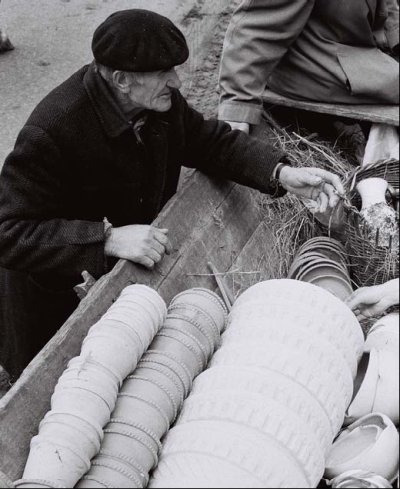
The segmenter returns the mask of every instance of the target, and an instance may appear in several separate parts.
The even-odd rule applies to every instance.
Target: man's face
[[[131,79],[129,85],[129,90],[127,94],[134,105],[140,107],[158,112],[165,112],[169,110],[172,104],[171,97],[172,94],[171,89],[179,89],[182,85],[174,67],[167,71],[160,71],[144,73],[138,73],[130,74]]]

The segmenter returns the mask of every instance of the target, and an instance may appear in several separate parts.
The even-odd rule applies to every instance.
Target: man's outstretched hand
[[[369,287],[363,287],[357,290],[348,298],[346,302],[360,320],[365,318],[369,318],[379,316],[385,313],[388,308],[399,303],[399,279],[394,279],[383,284]]]
[[[280,173],[280,181],[283,187],[289,192],[302,199],[308,199],[312,200],[316,203],[318,212],[325,213],[328,207],[333,208],[339,203],[340,196],[344,195],[344,187],[339,177],[331,172],[317,168],[295,168],[288,166],[284,166]]]
[[[150,269],[160,262],[164,255],[170,253],[172,249],[168,236],[168,229],[159,229],[155,227],[147,225],[130,225],[117,228],[112,228],[110,236],[106,239],[105,246],[105,255],[128,260],[142,265]]]

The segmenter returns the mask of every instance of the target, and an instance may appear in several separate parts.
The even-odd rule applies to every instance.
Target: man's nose
[[[182,83],[177,73],[175,68],[174,68],[172,69],[171,69],[169,77],[167,84],[167,86],[171,88],[180,89],[182,85]]]

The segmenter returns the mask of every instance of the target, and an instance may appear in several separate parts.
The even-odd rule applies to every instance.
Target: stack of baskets
[[[91,461],[91,468],[77,487],[81,488],[110,487],[147,487],[149,471],[157,464],[161,438],[166,433],[180,411],[184,400],[189,393],[194,377],[205,369],[220,340],[220,336],[226,322],[227,312],[224,305],[217,295],[205,289],[191,289],[178,295],[171,303],[165,323],[134,371],[124,382],[110,421],[105,428],[105,434],[99,454]]]
[[[99,451],[103,434],[103,427],[109,420],[116,403],[118,391],[123,381],[135,367],[164,321],[167,313],[166,305],[157,292],[147,286],[133,285],[125,288],[120,297],[100,320],[92,327],[83,343],[80,356],[70,361],[68,368],[59,379],[51,400],[51,410],[45,417],[39,426],[39,434],[32,439],[30,451],[22,480],[15,483],[16,487],[73,487],[90,468],[90,461]]]
[[[361,224],[359,213],[362,204],[361,199],[356,189],[358,183],[368,178],[382,178],[388,181],[394,191],[398,193],[399,189],[399,160],[389,160],[387,161],[380,161],[364,168],[359,169],[351,175],[347,183],[347,188],[349,197],[350,205],[347,210],[346,231],[348,252],[351,260],[353,279],[358,286],[368,286],[383,283],[399,276],[399,257],[397,252],[393,252],[388,248],[382,246],[378,246],[370,241]]]
[[[324,472],[326,455],[343,422],[346,409],[351,400],[358,361],[362,354],[364,339],[358,322],[350,310],[337,298],[328,292],[311,284],[292,280],[273,280],[252,286],[236,301],[230,316],[227,330],[222,338],[222,345],[213,358],[209,368],[197,378],[175,426],[165,438],[159,463],[149,487],[316,487]]]
[[[346,251],[342,244],[333,238],[325,237],[316,237],[309,240],[299,248],[288,273],[288,278],[302,281],[312,283],[319,286],[332,293],[339,298],[344,301],[351,295],[353,291],[348,266],[348,259]]]

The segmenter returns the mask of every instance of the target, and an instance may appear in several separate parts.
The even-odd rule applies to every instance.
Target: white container
[[[134,473],[134,471],[129,469],[126,465],[121,463],[116,460],[106,460],[102,458],[98,459],[97,458],[92,461],[90,473],[91,476],[108,484],[108,487],[125,488],[141,488],[142,486],[141,481],[138,475]]]
[[[164,472],[169,471],[168,476],[178,481],[182,473],[185,477],[191,476],[193,480],[198,475],[202,480],[206,478],[215,483],[217,487],[229,487],[228,482],[232,482],[232,474],[242,480],[242,487],[254,487],[250,484],[262,483],[262,487],[311,487],[303,468],[283,445],[276,443],[271,444],[271,438],[241,425],[234,423],[221,423],[215,420],[186,423],[173,428],[164,440],[162,457],[154,474],[154,481]],[[185,469],[186,462],[192,474]],[[161,487],[162,478],[158,487]]]
[[[218,420],[220,425],[228,424],[232,425],[237,424],[242,427],[242,439],[252,439],[252,434],[257,433],[256,439],[268,438],[274,440],[274,445],[278,444],[286,449],[303,469],[310,484],[318,483],[324,472],[325,463],[321,447],[318,438],[308,425],[304,423],[298,415],[290,411],[282,404],[255,394],[250,395],[241,393],[236,395],[224,396],[215,400],[215,396],[205,397],[198,395],[191,395],[185,403],[178,422],[189,427],[195,422],[204,420],[205,424]],[[189,438],[193,441],[194,436],[190,434]]]
[[[386,203],[386,192],[388,188],[388,182],[381,178],[369,178],[365,179],[358,183],[356,188],[362,199],[362,210],[365,210],[372,206],[377,204]]]
[[[133,349],[131,345],[127,344],[117,336],[95,334],[91,335],[88,335],[83,342],[81,356],[92,358],[116,373],[121,382],[133,370],[137,363],[138,359],[138,353],[136,349]]]
[[[79,482],[75,487],[81,489],[93,489],[110,488],[109,484],[105,481],[101,481],[99,478],[95,478],[94,476],[85,475]]]
[[[397,352],[392,349],[386,349],[380,350],[372,349],[369,353],[369,359],[367,367],[359,389],[348,409],[346,419],[346,424],[353,422],[359,418],[375,412],[381,413],[387,416],[397,425],[399,422],[399,356]],[[363,376],[363,371],[359,373]]]
[[[90,464],[89,460],[84,460],[70,449],[62,447],[58,444],[50,443],[38,436],[31,439],[31,445],[30,452],[23,475],[23,479],[35,479],[46,480],[53,482],[54,486],[70,487],[74,487],[81,476],[89,470]]]
[[[90,431],[88,424],[82,420],[78,421],[78,419],[60,415],[53,415],[50,411],[50,415],[45,417],[40,424],[40,435],[56,444],[59,443],[63,446],[71,448],[74,451],[83,459],[90,459],[100,451],[101,439],[94,429]]]
[[[132,419],[140,425],[153,431],[157,436],[160,439],[169,428],[170,424],[170,419],[164,409],[160,405],[137,394],[119,393],[118,400],[113,414],[113,418]]]
[[[208,358],[212,355],[215,350],[216,346],[220,343],[220,336],[216,337],[213,332],[205,325],[200,322],[195,321],[181,314],[169,314],[164,324],[167,327],[172,324],[175,328],[186,331],[197,338],[197,339],[206,349]]]
[[[178,411],[178,401],[171,390],[165,384],[158,381],[153,378],[146,377],[140,374],[135,371],[133,375],[129,376],[126,380],[121,390],[121,394],[136,395],[157,405],[166,415],[171,422],[175,419]]]
[[[151,306],[158,314],[158,323],[162,324],[164,322],[167,312],[167,307],[164,301],[157,291],[147,286],[139,284],[135,284],[125,288],[121,293],[120,299],[127,299],[129,300],[137,298],[139,299],[143,299],[148,302]]]
[[[360,419],[351,425],[341,433],[333,445],[330,453],[327,459],[327,465],[325,474],[327,478],[332,479],[350,470],[361,470],[375,473],[392,482],[397,478],[399,462],[399,435],[396,428],[389,418],[381,414],[371,414]]]
[[[175,425],[164,440],[159,463],[150,482],[150,487],[250,487],[317,487],[325,468],[324,454],[343,422],[345,411],[352,397],[353,382],[363,350],[364,338],[360,325],[352,312],[344,303],[321,288],[309,284],[291,280],[272,280],[250,288],[237,299],[230,314],[227,332],[223,335],[221,348],[214,354],[207,371],[199,375]]]
[[[223,335],[224,347],[229,345],[240,344],[244,341],[244,330],[246,331],[245,338],[245,342],[254,342],[255,345],[268,343],[276,345],[278,350],[282,350],[284,346],[292,347],[303,353],[310,351],[317,355],[322,356],[325,360],[326,364],[335,363],[337,372],[352,383],[357,373],[357,363],[353,352],[351,365],[348,360],[350,356],[345,356],[342,348],[336,346],[322,335],[317,335],[313,332],[313,328],[309,328],[299,325],[293,330],[292,321],[283,317],[280,325],[264,323],[261,317],[259,322],[253,319],[246,322],[246,326],[242,328],[240,323],[232,322],[230,326]]]
[[[388,247],[392,241],[392,250],[398,250],[399,244],[398,224],[395,210],[387,204],[385,195],[388,187],[388,182],[380,178],[369,178],[360,182],[356,188],[360,195],[362,200],[362,207],[360,215],[367,228],[368,235],[371,241],[382,247]],[[376,239],[378,228],[379,230],[379,236],[378,240]]]
[[[351,470],[337,477],[328,483],[334,489],[339,488],[374,488],[392,488],[392,484],[391,484],[385,479],[375,474],[359,470]]]
[[[137,351],[137,356],[139,360],[144,349],[143,347],[142,340],[138,334],[135,330],[131,325],[127,325],[115,321],[102,319],[102,320],[91,328],[91,335],[104,335],[102,334],[109,335],[113,338],[116,336],[121,339],[135,351]]]
[[[214,318],[206,311],[195,306],[179,302],[170,306],[168,310],[168,315],[177,316],[182,316],[189,319],[194,322],[202,324],[206,327],[209,332],[215,339],[215,341],[219,341],[221,333],[224,330],[226,323],[219,322]]]
[[[65,388],[65,387],[54,392],[51,398],[51,405],[53,410],[67,412],[78,416],[82,416],[83,419],[90,419],[101,426],[104,426],[110,418],[111,411],[106,401],[98,394],[85,389],[71,387]]]
[[[191,373],[187,367],[183,364],[180,358],[167,351],[154,349],[149,349],[145,354],[141,361],[152,361],[160,364],[168,368],[175,373],[182,383],[185,393],[185,399],[190,392],[192,385],[192,381],[193,381]]]
[[[278,487],[277,485],[266,485],[265,482],[259,479],[252,474],[238,466],[229,462],[205,453],[186,453],[175,456],[169,456],[165,457],[156,470],[148,487],[177,488],[233,488],[248,487],[255,488]],[[284,487],[292,487],[287,485]]]
[[[143,350],[148,346],[154,337],[160,324],[155,322],[146,312],[136,309],[132,309],[119,304],[118,309],[108,311],[102,320],[107,321],[111,321],[122,325],[127,326],[137,334],[141,341]]]
[[[311,330],[317,335],[335,334],[343,345],[343,351],[349,351],[348,355],[360,359],[363,353],[364,337],[362,330],[352,311],[340,300],[321,288],[311,284],[294,280],[272,280],[259,283],[244,292],[236,301],[228,321],[228,328],[235,319],[242,321],[244,326],[247,320],[260,315],[260,311],[265,311],[266,324],[280,324],[284,321],[292,320],[293,330],[299,323]]]
[[[184,400],[184,388],[182,383],[176,375],[171,370],[164,366],[150,361],[145,363],[141,361],[136,369],[134,373],[142,377],[148,378],[151,381],[153,381],[163,386],[164,390],[171,393],[175,404],[179,410]]]
[[[365,351],[371,351],[372,349],[381,350],[387,350],[392,351],[398,354],[399,350],[399,313],[393,313],[379,319],[373,326],[368,333],[365,345]]]
[[[171,302],[171,306],[179,305],[192,306],[210,315],[221,333],[223,329],[227,318],[227,310],[225,305],[218,295],[207,289],[199,288],[195,288],[184,291],[176,296]]]
[[[203,366],[201,357],[192,346],[187,341],[179,339],[173,334],[164,333],[161,331],[154,339],[151,345],[151,350],[158,350],[170,353],[175,357],[179,358],[180,362],[189,370],[191,379],[199,374],[203,370]]]
[[[8,487],[13,488],[11,487],[20,488],[62,488],[63,486],[54,485],[54,483],[50,481],[40,480],[33,480],[21,479],[6,487]]]
[[[105,430],[105,435],[102,447],[102,450],[114,453],[122,453],[135,459],[136,463],[146,471],[150,471],[153,466],[157,464],[158,460],[158,448],[156,443],[153,438],[148,435],[144,431],[137,428],[120,426],[116,423],[111,423]]]
[[[272,399],[282,404],[300,417],[304,423],[308,423],[311,429],[317,436],[326,450],[330,449],[333,440],[336,435],[332,430],[329,414],[314,397],[310,395],[308,389],[286,376],[275,371],[264,371],[256,368],[216,366],[208,369],[195,380],[192,391],[192,395],[209,396],[215,395],[215,398],[223,400],[226,396],[239,392],[251,395],[256,394],[262,396],[267,400]]]
[[[334,377],[335,365],[332,372],[324,370],[320,367],[319,359],[308,356],[306,360],[300,351],[283,349],[278,351],[268,345],[255,347],[251,350],[242,348],[236,345],[227,347],[222,346],[213,357],[210,366],[220,365],[233,366],[240,365],[257,368],[268,371],[273,370],[287,376],[307,389],[324,407],[329,416],[333,432],[337,434],[343,423],[345,410],[352,393],[352,386],[344,385]]]
[[[190,347],[196,354],[199,358],[201,362],[203,371],[207,365],[210,356],[207,350],[207,345],[205,345],[194,335],[190,333],[187,329],[183,330],[170,323],[168,323],[162,328],[161,332],[164,334],[172,335],[173,337],[178,339],[185,344],[190,345]]]

